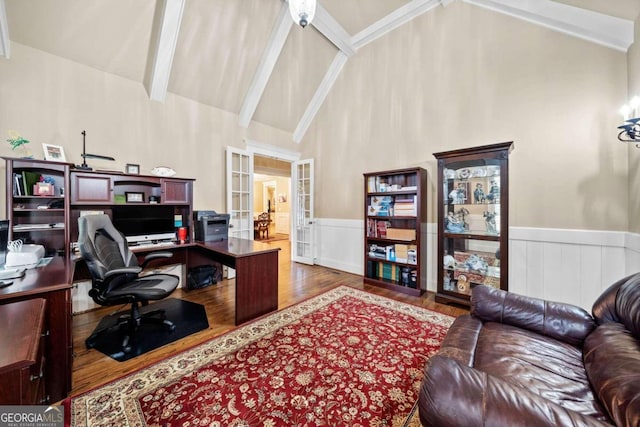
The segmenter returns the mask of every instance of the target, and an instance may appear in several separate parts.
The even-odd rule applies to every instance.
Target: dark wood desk
[[[141,257],[146,253],[161,250],[171,251],[175,255],[167,263],[183,263],[189,268],[211,263],[213,260],[236,270],[235,287],[236,298],[235,317],[235,324],[238,325],[278,309],[278,254],[279,248],[263,243],[245,239],[232,238],[228,240],[213,242],[198,242],[158,248],[156,247],[136,249],[134,252]]]
[[[38,298],[46,299],[44,334],[46,364],[45,395],[46,402],[56,402],[66,397],[71,388],[72,348],[71,321],[72,323],[71,292],[73,273],[73,263],[63,257],[55,257],[47,266],[27,270],[25,276],[20,279],[15,279],[13,284],[0,290],[0,304],[5,304]],[[7,343],[0,343],[3,347]],[[2,327],[11,327],[10,324]]]
[[[0,305],[0,318],[7,327],[0,329],[0,340],[4,345],[0,347],[0,405],[35,405],[42,404],[45,397],[44,387],[46,376],[46,370],[44,366],[43,331],[46,301],[40,297],[29,300]]]
[[[37,298],[46,299],[45,320],[45,328],[46,384],[46,402],[56,402],[65,398],[71,389],[72,357],[73,352],[71,290],[75,275],[77,280],[88,273],[84,262],[76,263],[82,258],[74,257],[68,259],[61,257],[55,257],[48,266],[28,270],[23,278],[15,279],[13,284],[0,290],[0,304],[4,304]],[[183,263],[189,268],[215,261],[236,269],[236,306],[235,323],[237,325],[278,309],[278,248],[267,244],[243,239],[231,239],[227,241],[190,243],[160,248],[156,247],[144,248],[135,251],[137,255],[142,256],[147,252],[165,250],[172,251],[175,256],[165,262],[172,264]],[[7,345],[3,341],[0,346]]]

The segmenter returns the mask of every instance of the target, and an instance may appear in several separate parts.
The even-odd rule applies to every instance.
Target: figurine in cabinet
[[[484,211],[483,216],[485,219],[486,229],[487,233],[492,234],[498,234],[495,217],[497,215],[493,212]]]
[[[451,198],[453,204],[461,204],[465,203],[466,199],[466,194],[465,187],[463,183],[458,183],[458,184],[457,188],[453,190],[449,193],[449,197]]]
[[[445,221],[445,228],[448,232],[455,233],[461,233],[465,231],[464,223],[462,219],[461,219],[459,215],[454,215],[454,212],[449,212]]]
[[[474,191],[474,203],[477,204],[485,203],[486,199],[482,183],[478,183],[476,184],[476,188]]]
[[[489,193],[486,197],[491,203],[499,203],[500,201],[500,188],[496,180],[492,180],[491,183]]]
[[[454,257],[448,253],[444,256],[443,260],[443,264],[445,269],[454,270],[456,266],[456,261]]]

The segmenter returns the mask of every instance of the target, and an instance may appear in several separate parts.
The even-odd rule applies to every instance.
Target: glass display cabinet
[[[481,283],[508,291],[508,157],[513,147],[512,141],[496,144],[438,153],[434,153],[438,163],[438,253],[437,257],[438,277],[436,302],[470,305],[471,289]]]

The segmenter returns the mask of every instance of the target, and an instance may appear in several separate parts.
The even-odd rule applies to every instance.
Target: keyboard
[[[129,249],[132,250],[143,249],[156,248],[171,247],[176,246],[176,242],[152,242],[150,243],[142,243],[134,245],[129,246]]]

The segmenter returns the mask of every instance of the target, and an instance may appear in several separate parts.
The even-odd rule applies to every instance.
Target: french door
[[[290,234],[291,238],[291,261],[314,265],[314,208],[313,204],[314,176],[313,159],[301,160],[284,159],[291,162],[292,199],[290,217],[292,217]],[[247,239],[253,239],[253,202],[254,198],[253,177],[253,171],[254,157],[252,152],[231,147],[227,147],[226,154],[227,212],[230,216],[229,236]]]
[[[291,255],[292,261],[313,265],[314,263],[314,219],[313,215],[314,209],[313,203],[314,185],[314,168],[313,159],[293,161],[291,168],[293,197],[292,210],[291,214],[293,219],[291,227]]]
[[[233,237],[247,239],[253,239],[254,235],[253,218],[253,153],[231,147],[227,147],[226,154],[226,176],[227,198],[226,202],[227,212],[230,216],[229,225],[229,237]]]

